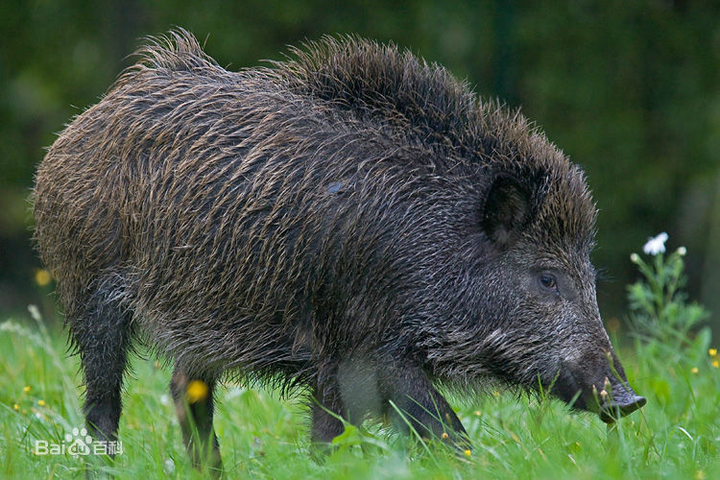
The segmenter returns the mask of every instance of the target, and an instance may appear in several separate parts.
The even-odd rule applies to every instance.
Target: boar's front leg
[[[346,414],[340,393],[339,386],[335,378],[337,370],[334,366],[321,369],[314,387],[312,402],[313,401],[311,413],[312,417],[311,438],[312,443],[319,447],[324,444],[332,443],[332,439],[344,432],[344,426],[342,422],[339,418],[344,418]]]
[[[379,369],[381,391],[387,399],[393,402],[396,408],[386,402],[385,413],[400,429],[407,431],[410,427],[423,438],[439,438],[463,448],[469,447],[470,443],[466,432],[462,424],[446,400],[434,387],[422,369],[415,367],[402,367],[391,369]]]
[[[411,429],[424,438],[438,438],[466,449],[469,443],[466,431],[448,403],[434,387],[421,369],[413,367],[396,367],[356,358],[341,363],[338,367],[327,369],[320,374],[314,389],[312,413],[312,442],[317,445],[327,444],[344,431],[344,425],[339,418],[343,418],[352,423],[359,424],[367,417],[381,415],[392,420],[398,429],[407,433]]]

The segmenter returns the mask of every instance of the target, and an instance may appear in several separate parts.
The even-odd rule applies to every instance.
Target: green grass
[[[609,429],[593,416],[570,413],[559,401],[518,398],[502,392],[464,401],[458,413],[475,444],[471,457],[461,458],[441,445],[403,445],[402,439],[383,429],[370,433],[351,428],[338,441],[340,448],[321,465],[309,459],[306,418],[300,399],[281,400],[273,392],[229,386],[221,390],[216,426],[221,442],[225,467],[231,478],[703,478],[720,478],[720,369],[714,367],[707,351],[710,336],[705,332],[678,359],[654,344],[640,346],[642,357],[623,355],[632,385],[649,399],[646,407]],[[69,455],[33,455],[36,440],[61,443],[65,434],[84,424],[80,414],[78,360],[65,354],[63,334],[51,335],[15,323],[4,323],[0,340],[0,478],[83,478],[83,460]],[[186,456],[168,392],[169,373],[149,360],[134,359],[133,376],[129,379],[120,431],[123,448],[112,469],[121,478],[163,478],[197,477]]]
[[[661,333],[654,336],[652,322],[671,320],[634,305],[631,317],[644,326],[644,337],[620,352],[632,386],[649,400],[646,407],[609,428],[592,415],[572,413],[559,401],[515,396],[501,391],[470,399],[451,399],[475,446],[470,455],[460,455],[441,444],[410,442],[377,425],[364,430],[350,427],[336,441],[338,448],[321,464],[310,459],[307,417],[301,398],[281,399],[272,391],[229,385],[220,390],[216,426],[228,478],[419,479],[502,478],[595,479],[655,478],[720,479],[720,374],[709,331],[682,325],[655,327]],[[74,427],[83,427],[80,405],[81,392],[77,358],[66,354],[64,332],[49,332],[29,319],[10,320],[0,325],[0,478],[84,478],[84,458],[68,455],[35,455],[36,440],[60,443]],[[120,478],[205,478],[192,468],[184,450],[168,389],[169,373],[152,360],[134,358],[132,376],[128,379],[120,428],[123,451],[106,470]],[[677,318],[696,306],[670,295],[660,306],[676,302],[669,312]]]

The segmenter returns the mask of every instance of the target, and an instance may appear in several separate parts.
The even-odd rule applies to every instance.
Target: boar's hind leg
[[[430,381],[421,369],[409,368],[385,369],[381,381],[381,386],[385,397],[392,401],[397,408],[387,404],[385,412],[401,430],[413,429],[423,438],[439,438],[454,444],[462,448],[467,448],[470,444],[465,429],[447,401],[432,385]]]
[[[121,408],[121,387],[127,359],[127,352],[130,341],[130,314],[117,303],[115,292],[110,285],[100,282],[100,287],[92,294],[84,305],[84,310],[78,314],[68,314],[67,323],[80,356],[85,379],[86,392],[84,410],[88,432],[96,441],[110,442],[116,440]]]
[[[222,469],[222,464],[217,437],[213,428],[213,419],[214,407],[213,394],[216,380],[210,376],[188,374],[185,369],[176,364],[171,381],[170,388],[183,436],[184,443],[195,468],[200,469],[203,464],[207,464],[213,473],[218,475]]]

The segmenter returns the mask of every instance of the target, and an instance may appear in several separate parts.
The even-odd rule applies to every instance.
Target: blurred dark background
[[[600,211],[598,245],[593,260],[606,274],[599,286],[599,300],[606,320],[625,316],[625,286],[636,278],[629,254],[640,251],[648,237],[667,230],[670,249],[686,245],[690,295],[714,311],[715,331],[720,330],[720,68],[720,2],[675,0],[533,2],[529,1],[426,0],[389,2],[378,0],[340,2],[325,0],[170,1],[4,0],[0,9],[0,320],[24,312],[28,303],[40,304],[48,318],[55,318],[51,290],[30,245],[31,217],[27,198],[36,166],[67,121],[97,100],[132,59],[128,57],[146,35],[161,34],[173,26],[183,26],[205,42],[207,52],[231,70],[280,58],[286,47],[329,33],[351,33],[396,43],[448,68],[457,76],[468,80],[482,97],[499,97],[512,107],[518,107],[545,130],[549,138],[585,168]]]

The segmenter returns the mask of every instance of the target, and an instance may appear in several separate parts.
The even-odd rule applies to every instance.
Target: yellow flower
[[[38,402],[37,402],[39,406],[45,406],[45,401],[41,399],[42,400],[38,400]]]
[[[712,366],[715,368],[720,368],[720,360],[716,360],[718,359],[712,361]]]
[[[620,323],[617,317],[612,317],[607,321],[606,326],[607,330],[611,332],[618,332],[620,329]]]
[[[691,373],[696,374],[698,373],[699,369],[697,367],[693,367],[691,370]]]
[[[35,280],[36,284],[42,287],[46,286],[51,283],[52,278],[50,273],[45,269],[37,269],[35,273]]]
[[[25,386],[23,389],[24,392],[27,393],[30,391],[31,387],[29,386]]]
[[[208,386],[205,382],[198,380],[194,380],[189,383],[186,392],[186,398],[189,403],[195,403],[199,401],[204,400],[208,395],[209,390]]]
[[[709,355],[712,357],[718,356],[717,355],[718,352],[716,348],[710,348],[708,351]]]
[[[20,407],[19,406],[16,402],[13,406],[13,409],[16,411],[18,411]]]
[[[471,450],[468,449],[464,450],[464,452],[465,456],[470,457],[472,453]]]
[[[441,436],[444,439],[448,439],[449,437],[449,435],[445,432],[443,432]]]

